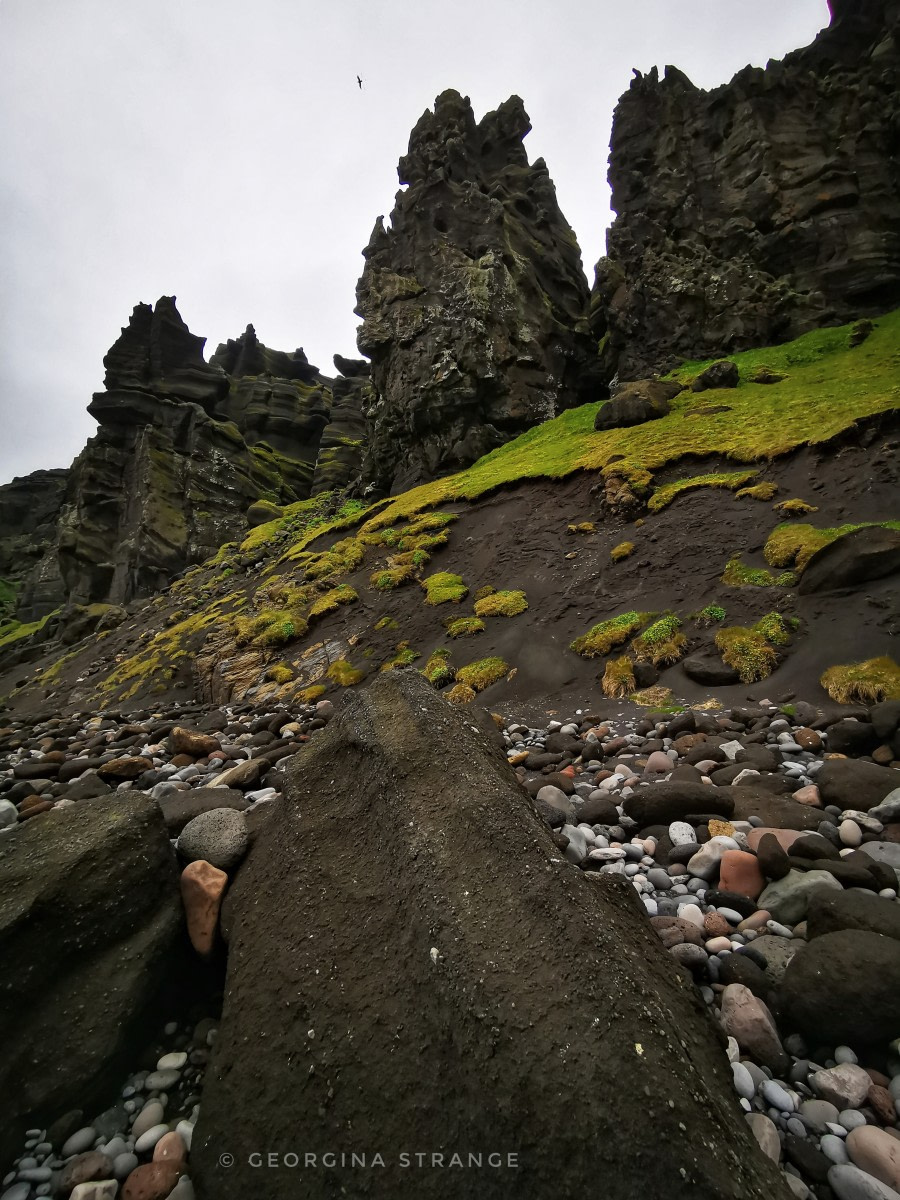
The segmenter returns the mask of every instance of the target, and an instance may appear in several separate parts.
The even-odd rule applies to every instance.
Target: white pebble
[[[174,1052],[162,1056],[157,1063],[157,1071],[180,1070],[186,1064],[188,1055],[184,1052]]]
[[[846,1148],[842,1140],[838,1137],[832,1134],[827,1134],[822,1137],[820,1144],[821,1151],[834,1163],[839,1165],[849,1162],[849,1157]]]
[[[138,1138],[135,1143],[135,1149],[138,1155],[154,1148],[157,1143],[165,1134],[169,1132],[169,1127],[165,1124],[160,1124],[150,1128]]]

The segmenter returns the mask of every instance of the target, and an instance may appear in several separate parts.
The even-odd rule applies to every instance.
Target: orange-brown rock
[[[228,881],[228,875],[205,860],[198,860],[189,864],[182,873],[180,882],[182,898],[184,905],[188,932],[192,945],[199,954],[205,957],[212,952],[223,897]]]
[[[39,800],[39,801],[19,811],[18,820],[23,822],[43,813],[49,812],[54,806],[52,801]]]
[[[208,734],[176,725],[169,734],[169,742],[172,749],[175,753],[189,755],[195,758],[204,757],[221,749],[218,739]]]
[[[728,850],[723,854],[720,864],[719,887],[724,890],[745,895],[754,900],[758,898],[765,886],[765,881],[755,855],[739,850]]]
[[[187,1159],[187,1146],[179,1133],[173,1131],[164,1135],[159,1141],[154,1148],[152,1157],[154,1162],[168,1162],[176,1165],[183,1170]]]
[[[794,739],[802,749],[810,751],[817,751],[821,749],[822,745],[822,740],[820,735],[817,731],[805,727],[795,730],[794,735]]]
[[[121,1200],[165,1200],[174,1187],[182,1173],[182,1169],[178,1164],[168,1161],[156,1161],[138,1167],[127,1176],[121,1195]]]
[[[139,756],[135,757],[130,756],[114,759],[102,765],[97,772],[100,777],[107,780],[125,780],[134,779],[153,767],[152,761],[148,758]]]

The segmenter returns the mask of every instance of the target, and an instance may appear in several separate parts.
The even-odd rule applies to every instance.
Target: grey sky
[[[333,352],[356,356],[354,302],[363,248],[378,214],[389,214],[397,187],[396,167],[418,115],[448,86],[470,96],[478,118],[514,92],[522,96],[534,127],[526,142],[530,158],[545,157],[564,212],[576,231],[589,277],[602,250],[610,216],[605,175],[612,110],[636,68],[674,63],[702,87],[716,86],[749,62],[758,66],[810,41],[828,19],[826,0],[456,0],[113,0],[0,0],[0,347],[0,482],[40,467],[67,466],[96,426],[83,409],[103,382],[102,358],[137,303],[173,293],[192,332],[208,338],[207,353],[252,322],[264,343],[282,350],[303,345],[311,361],[330,373]]]

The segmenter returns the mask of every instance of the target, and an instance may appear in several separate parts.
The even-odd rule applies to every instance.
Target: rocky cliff
[[[469,99],[446,90],[418,120],[398,169],[401,185],[387,229],[379,217],[364,253],[366,264],[358,286],[359,349],[372,360],[373,403],[368,410],[362,480],[373,493],[395,492],[463,467],[538,422],[580,401],[579,389],[594,359],[593,347],[581,324],[588,296],[577,242],[558,205],[554,187],[542,158],[530,165],[522,141],[531,128],[521,100],[515,95],[476,124]]]
[[[608,236],[608,256],[598,263],[592,301],[592,328],[602,344],[606,376],[633,379],[673,366],[680,358],[702,359],[791,338],[809,329],[886,311],[900,300],[900,9],[896,0],[832,0],[832,22],[811,45],[761,69],[747,67],[721,88],[704,92],[674,67],[635,77],[614,113],[609,175],[616,218]]]
[[[248,507],[262,499],[273,505],[294,503],[322,490],[343,487],[358,473],[367,364],[340,360],[349,375],[340,379],[333,407],[332,382],[308,362],[302,348],[286,354],[262,346],[251,324],[240,337],[219,346],[207,364],[203,356],[204,339],[192,334],[176,309],[174,298],[162,297],[155,306],[140,303],[105,359],[104,391],[95,394],[88,408],[100,426],[68,471],[40,471],[0,488],[0,621],[35,622],[68,604],[66,619],[81,636],[87,608],[96,623],[108,610],[159,590],[186,566],[214,554],[223,543],[246,533]]]

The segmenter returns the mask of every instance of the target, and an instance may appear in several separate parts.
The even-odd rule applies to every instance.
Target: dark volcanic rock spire
[[[684,358],[703,358],[789,339],[813,327],[880,313],[900,302],[900,115],[900,3],[896,0],[831,0],[832,22],[810,46],[762,69],[746,67],[726,85],[706,93],[674,68],[635,77],[614,113],[609,175],[616,218],[608,237],[608,256],[598,263],[592,303],[592,329],[604,344],[606,373],[633,380]]]
[[[515,95],[476,124],[469,99],[446,90],[417,122],[398,170],[401,184],[388,230],[379,217],[364,255],[367,262],[358,286],[359,349],[372,359],[373,404],[369,410],[362,480],[379,492],[398,491],[467,465],[497,445],[579,401],[579,387],[593,358],[593,344],[580,327],[588,295],[577,242],[557,203],[555,190],[542,158],[530,165],[522,141],[531,128],[521,100]]]

